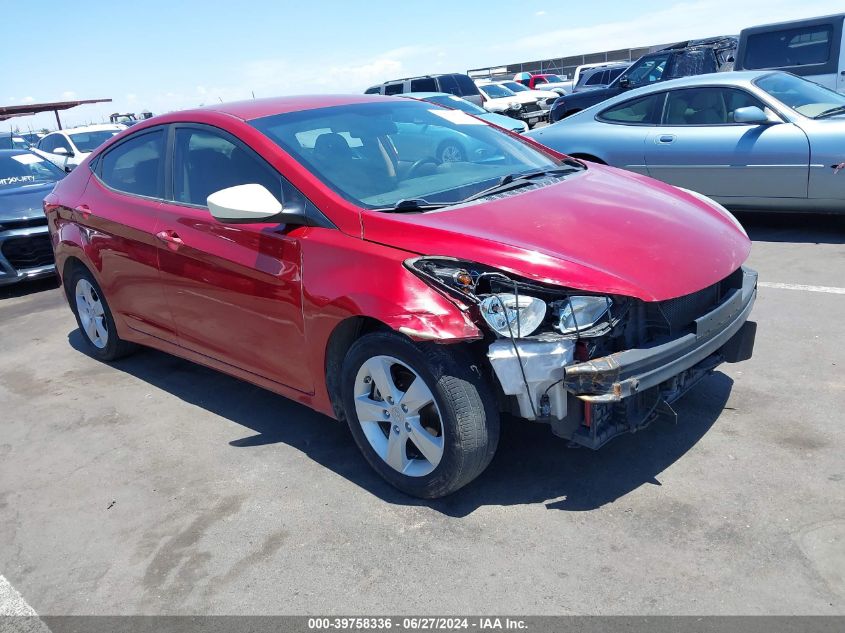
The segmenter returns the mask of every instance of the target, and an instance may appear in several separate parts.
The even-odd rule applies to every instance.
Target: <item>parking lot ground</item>
[[[542,425],[506,419],[498,454],[486,474],[449,498],[433,502],[408,499],[385,484],[368,468],[344,426],[261,389],[158,352],[144,351],[110,366],[88,357],[60,291],[49,283],[3,291],[0,300],[0,575],[39,614],[445,614],[468,613],[564,614],[845,614],[845,296],[829,290],[845,286],[845,224],[840,217],[742,216],[755,243],[751,261],[763,282],[787,286],[761,286],[753,317],[760,326],[753,360],[723,367],[677,404],[678,425],[659,421],[643,432],[617,439],[598,452],[568,448]]]

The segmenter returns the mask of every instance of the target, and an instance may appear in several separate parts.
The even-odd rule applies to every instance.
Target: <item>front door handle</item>
[[[172,250],[176,250],[184,243],[175,230],[164,230],[157,233],[156,237],[167,244],[168,248]]]
[[[676,136],[669,134],[666,134],[658,136],[657,143],[662,144],[668,144],[674,142]]]

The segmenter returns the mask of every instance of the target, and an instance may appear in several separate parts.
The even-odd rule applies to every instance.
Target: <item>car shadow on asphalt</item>
[[[112,366],[211,413],[249,429],[249,433],[228,443],[236,450],[278,443],[285,443],[386,502],[399,505],[424,506],[452,517],[463,517],[486,505],[544,504],[548,509],[586,512],[616,501],[643,485],[660,485],[658,476],[694,446],[722,414],[734,381],[718,372],[702,381],[676,405],[678,424],[661,419],[639,433],[620,436],[598,451],[569,447],[567,442],[552,435],[548,426],[505,416],[497,453],[488,469],[470,485],[443,499],[428,501],[408,497],[388,485],[371,469],[357,449],[347,426],[297,403],[227,375],[152,349],[142,349],[136,354],[116,362]],[[76,329],[67,336],[73,349],[86,353],[81,334]]]
[[[48,290],[59,288],[59,280],[57,276],[52,276],[46,278],[34,280],[27,280],[4,286],[0,286],[0,300],[14,298],[22,297]]]
[[[736,211],[735,215],[745,229],[752,241],[765,242],[809,243],[824,244],[845,244],[845,216],[830,214],[812,214],[742,212]]]

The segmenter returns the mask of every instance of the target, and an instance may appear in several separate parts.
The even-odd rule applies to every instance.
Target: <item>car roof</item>
[[[126,126],[113,124],[94,124],[96,125],[80,126],[71,128],[67,128],[62,130],[57,130],[51,133],[61,132],[68,133],[104,131],[124,130]]]
[[[461,100],[461,97],[449,93],[437,92],[407,92],[397,96],[414,98],[417,99],[426,99],[434,97],[454,97]]]
[[[586,112],[608,107],[637,97],[682,87],[711,86],[747,86],[754,80],[760,77],[772,74],[789,74],[779,71],[763,70],[755,71],[737,71],[710,73],[685,77],[654,83],[648,86],[630,90],[600,102],[583,110]]]
[[[376,102],[381,103],[395,97],[375,94],[347,95],[307,95],[266,98],[218,104],[214,104],[193,110],[179,111],[180,115],[190,114],[194,112],[204,112],[213,111],[227,114],[246,121],[273,115],[328,107]]]
[[[2,149],[0,152],[0,156],[11,156],[25,154],[34,154],[30,150],[22,149]]]

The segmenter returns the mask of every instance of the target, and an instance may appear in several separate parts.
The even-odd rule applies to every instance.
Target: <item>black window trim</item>
[[[164,132],[164,151],[162,165],[159,169],[163,169],[166,162],[167,152],[167,139],[169,124],[161,124],[139,130],[132,134],[120,139],[118,142],[109,145],[96,153],[96,154],[88,163],[89,168],[99,184],[111,192],[122,195],[140,199],[158,202],[166,202],[165,198],[161,198],[154,196],[147,196],[130,192],[123,191],[115,188],[106,183],[102,178],[101,171],[103,157],[130,140],[139,138],[142,136],[160,131]],[[164,193],[166,196],[166,178],[164,185]]]
[[[174,200],[173,184],[175,164],[175,145],[176,133],[178,129],[194,129],[218,135],[254,157],[257,161],[261,163],[273,174],[279,178],[282,186],[286,184],[298,194],[304,202],[304,211],[310,225],[325,228],[337,228],[306,195],[253,148],[226,130],[210,124],[193,122],[176,122],[169,125],[168,136],[166,140],[165,179],[165,199],[161,202],[172,205],[194,209],[208,211],[208,206]]]

